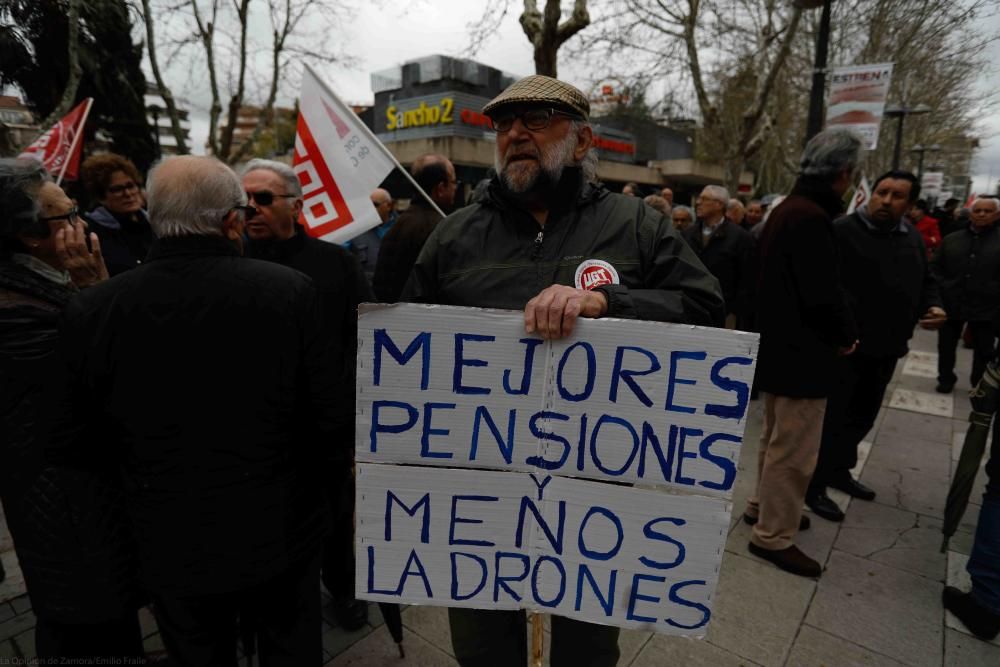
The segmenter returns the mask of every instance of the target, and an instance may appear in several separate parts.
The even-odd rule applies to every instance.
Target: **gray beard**
[[[507,155],[502,157],[497,153],[495,157],[495,169],[505,187],[513,193],[522,194],[530,192],[541,186],[558,183],[565,167],[573,164],[573,154],[576,144],[576,135],[571,131],[561,143],[555,144],[536,152],[534,147],[526,148],[508,147]],[[537,161],[519,160],[509,163],[509,157],[519,153],[535,153]]]

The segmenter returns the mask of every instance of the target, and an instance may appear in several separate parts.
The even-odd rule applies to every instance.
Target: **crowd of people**
[[[370,197],[382,223],[342,247],[311,238],[300,223],[304,194],[294,171],[282,162],[252,159],[237,173],[211,157],[166,157],[143,179],[130,161],[118,155],[95,155],[82,164],[82,178],[93,206],[84,214],[34,161],[0,159],[0,465],[0,495],[35,614],[37,654],[42,658],[143,658],[137,609],[150,604],[170,657],[181,665],[235,665],[237,630],[255,634],[261,665],[321,665],[320,580],[331,595],[338,623],[350,630],[366,623],[367,605],[354,598],[353,508],[354,362],[358,303],[403,301],[523,310],[526,333],[549,340],[572,335],[577,318],[617,317],[753,330],[761,335],[756,385],[764,418],[754,490],[742,518],[753,526],[748,551],[795,575],[820,577],[823,567],[794,545],[796,534],[811,527],[802,503],[824,520],[841,521],[844,513],[826,493],[830,486],[867,501],[876,493],[851,476],[860,441],[872,426],[895,368],[916,326],[940,330],[938,392],[953,392],[955,351],[965,329],[974,345],[973,385],[994,353],[1000,292],[1000,200],[977,198],[964,221],[928,209],[913,173],[892,170],[876,179],[869,202],[844,217],[842,204],[863,159],[860,139],[843,129],[820,132],[803,149],[798,180],[785,198],[743,202],[718,185],[705,186],[690,207],[676,203],[670,187],[647,195],[633,182],[614,194],[598,181],[588,99],[572,85],[534,75],[517,81],[483,108],[496,133],[495,173],[476,187],[471,204],[454,211],[458,181],[448,156],[421,155],[410,171],[424,193],[398,213],[392,193],[379,188]],[[455,655],[462,666],[527,664],[526,620],[523,611],[448,610]],[[618,663],[618,629],[553,616],[550,664],[608,666]],[[984,637],[1000,630],[1000,563],[980,556],[971,593],[946,590],[945,603]],[[592,285],[579,284],[578,258],[612,262],[614,278]],[[999,511],[976,539],[981,554],[1000,553]],[[993,456],[987,495],[1000,507],[1000,456]]]

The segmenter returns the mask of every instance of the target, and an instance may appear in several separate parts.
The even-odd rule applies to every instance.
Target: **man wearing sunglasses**
[[[308,275],[314,282],[322,299],[328,328],[337,332],[338,345],[337,354],[353,366],[357,334],[357,305],[364,301],[374,301],[370,288],[357,260],[351,252],[338,245],[309,237],[299,220],[303,204],[302,190],[296,174],[287,164],[255,158],[243,168],[242,185],[255,212],[247,217],[248,256],[282,264]],[[325,484],[334,513],[330,534],[324,546],[322,580],[333,599],[333,609],[338,625],[349,631],[358,630],[367,621],[367,603],[354,599],[353,520],[354,498],[351,462],[354,439],[352,430],[348,430],[334,443],[323,443],[328,448],[334,444],[341,450],[341,458],[333,463]],[[353,413],[353,391],[346,399]]]
[[[483,108],[497,134],[494,177],[481,198],[442,221],[427,240],[405,287],[402,300],[464,306],[524,310],[525,331],[549,340],[571,336],[577,317],[614,317],[721,326],[725,312],[719,284],[663,215],[646,206],[641,199],[611,193],[597,182],[587,98],[574,86],[537,74],[516,82]],[[448,610],[455,655],[462,666],[526,665],[526,625],[523,611]],[[555,667],[582,665],[602,667],[618,663],[618,629],[552,616],[551,664]]]

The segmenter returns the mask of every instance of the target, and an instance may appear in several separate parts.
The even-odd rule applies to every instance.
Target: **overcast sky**
[[[323,68],[321,72],[333,88],[346,102],[368,104],[373,101],[369,75],[375,71],[399,65],[408,60],[437,53],[463,57],[469,42],[468,26],[480,17],[486,2],[482,0],[417,0],[410,3],[393,3],[365,4],[357,10],[348,30],[338,31],[336,37],[359,60],[356,68],[333,66]],[[513,0],[511,9],[497,32],[475,56],[476,60],[516,75],[525,75],[534,72],[531,48],[517,21],[521,5],[520,0]],[[203,153],[208,127],[208,83],[202,67],[178,60],[168,68],[166,76],[176,95],[184,96],[189,102],[192,114],[192,141],[195,151]],[[1000,177],[1000,108],[994,113],[984,114],[982,120],[982,144],[973,165],[974,192],[991,191]],[[993,66],[969,84],[981,89],[996,89],[1000,84],[1000,44],[993,43],[987,60]],[[583,88],[589,86],[590,73],[560,57],[560,77]],[[269,29],[267,20],[261,17],[250,27],[262,47],[259,57],[266,58]],[[1000,12],[987,19],[985,30],[1000,35]],[[293,89],[278,104],[291,105]],[[290,81],[299,81],[297,68],[288,77]],[[257,81],[258,89],[263,90],[265,81]]]

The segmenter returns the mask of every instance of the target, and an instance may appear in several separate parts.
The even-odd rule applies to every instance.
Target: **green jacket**
[[[403,293],[402,301],[520,310],[545,287],[555,284],[601,289],[609,300],[607,316],[714,326],[722,326],[725,310],[719,284],[672,226],[671,222],[636,198],[611,193],[601,186],[586,184],[580,187],[578,169],[558,187],[550,211],[544,230],[529,213],[506,197],[495,178],[483,199],[450,215],[438,225],[423,247]]]

